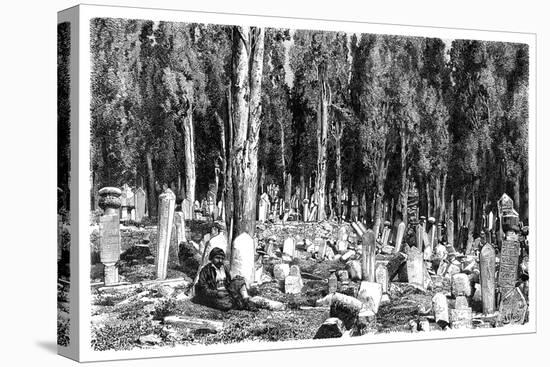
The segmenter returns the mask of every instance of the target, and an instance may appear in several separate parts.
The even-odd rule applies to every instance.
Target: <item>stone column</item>
[[[485,244],[480,253],[480,278],[482,303],[483,314],[492,314],[495,310],[495,251],[492,245],[488,244]]]
[[[100,199],[98,204],[104,210],[104,214],[100,217],[99,232],[100,236],[99,240],[100,244],[100,260],[104,265],[104,282],[106,286],[117,284],[119,281],[118,269],[116,264],[120,257],[121,248],[120,231],[120,226],[119,209],[121,205],[120,197],[122,193],[120,189],[113,187],[106,187],[99,190]]]
[[[172,230],[175,206],[175,194],[170,189],[166,189],[159,197],[158,224],[158,234],[157,255],[155,261],[158,279],[166,279],[169,253],[170,241]]]

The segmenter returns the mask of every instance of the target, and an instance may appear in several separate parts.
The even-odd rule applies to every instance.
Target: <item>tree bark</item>
[[[399,201],[399,210],[401,214],[402,221],[407,225],[407,215],[408,195],[409,187],[407,173],[406,157],[407,155],[407,143],[404,128],[402,127],[400,131],[401,144],[400,157],[400,164],[401,162],[400,171],[401,187]]]
[[[148,211],[149,217],[157,217],[157,194],[155,188],[155,177],[152,162],[152,155],[149,151],[146,154],[146,162],[148,174],[148,188],[147,192],[148,200]]]
[[[336,168],[336,191],[337,201],[335,210],[337,211],[339,219],[342,214],[342,208],[341,204],[342,198],[342,178],[341,155],[341,141],[343,132],[342,131],[342,125],[340,122],[336,122],[335,141]]]
[[[195,167],[194,133],[193,121],[192,116],[193,112],[191,102],[185,116],[182,122],[184,146],[185,172],[185,186],[187,198],[191,203],[195,203],[195,184],[196,180]]]
[[[261,104],[261,81],[263,65],[264,41],[265,32],[263,28],[235,26],[233,30],[232,59],[232,100],[233,146],[231,155],[233,183],[233,238],[246,231],[250,236],[254,235],[256,216],[257,188],[257,158],[260,126]]]
[[[330,97],[330,93],[328,84],[325,78],[324,72],[321,72],[320,79],[321,88],[320,86],[317,116],[317,145],[318,149],[317,166],[317,171],[315,187],[316,191],[316,199],[318,207],[317,214],[317,219],[320,221],[325,220],[326,215],[325,210],[326,193],[327,155],[327,143],[328,121],[328,109]]]

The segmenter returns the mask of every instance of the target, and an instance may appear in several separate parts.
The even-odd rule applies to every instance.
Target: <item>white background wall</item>
[[[0,360],[3,365],[66,366],[77,364],[56,355],[56,268],[55,264],[56,152],[56,12],[77,3],[65,0],[35,1],[8,0],[1,3],[0,84],[0,272]],[[538,228],[542,228],[548,217],[541,209],[549,204],[543,190],[548,184],[548,170],[543,168],[548,152],[548,129],[543,123],[543,101],[548,102],[549,74],[543,75],[542,64],[550,65],[548,13],[541,1],[482,1],[478,0],[444,1],[394,1],[309,0],[239,1],[208,0],[192,1],[160,0],[108,1],[94,0],[97,4],[137,6],[269,15],[274,15],[415,25],[534,32],[538,34],[538,107],[539,159]],[[241,366],[248,365],[269,366],[379,365],[384,366],[459,366],[474,365],[505,366],[511,365],[536,366],[548,364],[548,319],[545,315],[548,295],[548,273],[542,265],[542,259],[549,260],[543,244],[548,237],[541,229],[539,233],[538,268],[538,334],[527,335],[473,338],[316,349],[247,353],[115,362],[105,362],[100,365],[145,366],[160,364],[164,366],[200,365]]]

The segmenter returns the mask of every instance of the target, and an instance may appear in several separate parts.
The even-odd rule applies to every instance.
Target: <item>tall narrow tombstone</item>
[[[381,263],[379,263],[376,267],[375,272],[375,274],[376,282],[382,285],[382,293],[388,293],[389,285],[388,271],[385,265]]]
[[[100,254],[100,260],[104,265],[104,281],[106,286],[117,284],[119,281],[118,269],[116,264],[120,257],[121,249],[120,226],[119,214],[121,190],[113,187],[106,187],[99,190],[100,199],[99,200],[99,206],[104,210],[104,214],[100,218],[99,230]]]
[[[193,212],[192,205],[189,199],[185,198],[182,202],[181,207],[182,205],[182,210],[184,214],[184,219],[187,220],[192,220],[193,218]]]
[[[454,249],[454,223],[450,218],[447,222],[446,227],[447,240],[447,244],[453,246]]]
[[[407,255],[408,255],[406,266],[407,270],[408,282],[419,287],[424,288],[424,266],[423,255],[421,251],[417,248],[411,247]]]
[[[432,307],[434,314],[436,323],[445,325],[449,324],[449,314],[447,298],[444,293],[437,293],[432,299]]]
[[[485,244],[480,253],[480,276],[481,292],[483,313],[488,314],[492,314],[495,310],[495,251],[492,245],[488,244]]]
[[[422,251],[424,247],[423,248],[424,238],[424,227],[422,223],[419,223],[416,228],[416,237],[415,235],[416,243],[416,247],[420,250],[418,251]]]
[[[174,216],[175,204],[175,195],[168,187],[159,197],[158,239],[157,250],[157,255],[155,261],[157,277],[159,279],[166,279],[167,273],[169,250]]]
[[[384,224],[384,228],[382,232],[382,236],[381,243],[382,241],[382,246],[386,246],[388,243],[389,238],[391,230],[390,227],[391,223],[389,221],[385,221]]]
[[[520,250],[520,245],[518,239],[512,240],[505,239],[502,243],[500,258],[498,285],[500,294],[504,295],[515,287],[518,275],[518,269]]]
[[[255,251],[253,238],[247,233],[243,232],[234,239],[231,257],[231,274],[233,277],[239,275],[245,279],[247,286],[250,286],[254,281],[254,251]]]
[[[375,282],[375,271],[376,251],[376,247],[374,235],[373,231],[369,229],[362,237],[362,279],[371,282]]]
[[[135,191],[134,196],[135,214],[135,218],[136,222],[141,223],[145,215],[146,197],[145,191],[140,187]]]
[[[402,242],[406,227],[404,222],[400,222],[402,223],[399,223],[397,231],[395,247],[394,248],[394,253],[397,253],[401,251],[401,248]]]
[[[500,303],[499,314],[499,321],[504,324],[515,325],[522,325],[525,321],[527,310],[527,303],[520,289],[516,287],[516,288],[511,289],[505,294],[504,294]]]
[[[295,255],[295,239],[292,237],[288,237],[284,240],[283,247],[283,253],[288,255],[292,257],[292,259]]]
[[[428,238],[428,242],[429,246],[432,250],[432,252],[436,245],[435,240],[436,236],[435,236],[437,228],[436,224],[435,223],[436,221],[434,217],[429,217],[428,220],[429,224],[429,228],[427,232]]]
[[[185,227],[184,213],[182,211],[178,211],[174,213],[174,222],[176,229],[176,243],[179,247],[180,242],[186,242]]]
[[[308,221],[309,217],[309,201],[307,198],[303,200],[303,221],[306,222]]]

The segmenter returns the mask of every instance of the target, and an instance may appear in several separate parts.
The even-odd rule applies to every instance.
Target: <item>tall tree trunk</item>
[[[520,219],[524,225],[528,225],[529,221],[529,193],[528,178],[527,169],[523,172],[522,176],[520,190],[520,202],[518,208],[519,208],[518,212],[520,215]]]
[[[225,171],[224,190],[223,192],[225,212],[225,221],[228,239],[228,243],[232,245],[233,227],[233,212],[234,208],[233,199],[233,177],[231,153],[233,146],[233,128],[232,99],[231,88],[228,88],[226,95],[227,116],[226,127],[225,131],[228,133],[225,135],[226,139],[224,157],[226,164]]]
[[[337,199],[336,208],[334,208],[337,212],[340,218],[342,214],[342,207],[341,203],[342,199],[342,177],[341,154],[341,147],[342,131],[341,124],[337,123],[338,128],[335,134],[335,143],[336,165],[336,193]]]
[[[250,236],[254,235],[256,216],[257,190],[257,158],[260,126],[261,104],[261,84],[263,64],[264,42],[264,36],[265,32],[263,28],[235,26],[233,30],[232,59],[232,99],[233,147],[231,156],[233,181],[233,238],[246,231]]]
[[[281,153],[282,175],[282,179],[284,187],[286,188],[287,181],[286,170],[285,149],[285,139],[284,130],[283,119],[279,120],[280,132],[280,145]],[[287,194],[285,191],[285,199]]]
[[[148,200],[148,211],[149,217],[157,217],[157,195],[155,187],[155,177],[152,162],[152,155],[149,151],[146,154],[146,161],[148,176],[148,188],[147,192]]]
[[[373,230],[375,235],[375,239],[378,238],[379,233],[383,218],[383,211],[384,209],[383,204],[384,190],[384,186],[386,179],[388,163],[386,159],[385,154],[378,161],[378,171],[376,177],[376,183],[375,206],[375,210]]]
[[[315,187],[316,191],[316,199],[318,207],[317,214],[317,219],[320,221],[325,220],[326,185],[327,163],[327,143],[328,121],[328,111],[330,95],[329,87],[326,78],[325,71],[321,72],[320,82],[321,85],[319,95],[317,118],[317,145],[318,149],[317,164],[317,171]]]
[[[399,212],[400,210],[402,220],[406,225],[408,220],[407,215],[408,198],[409,184],[407,174],[406,154],[407,152],[407,143],[404,129],[403,126],[400,130],[401,145],[400,156],[400,175],[401,185],[399,197]]]
[[[195,167],[194,133],[192,113],[192,106],[190,102],[188,109],[182,123],[183,132],[184,148],[185,170],[185,185],[187,197],[191,203],[195,203],[195,184],[196,180]]]

